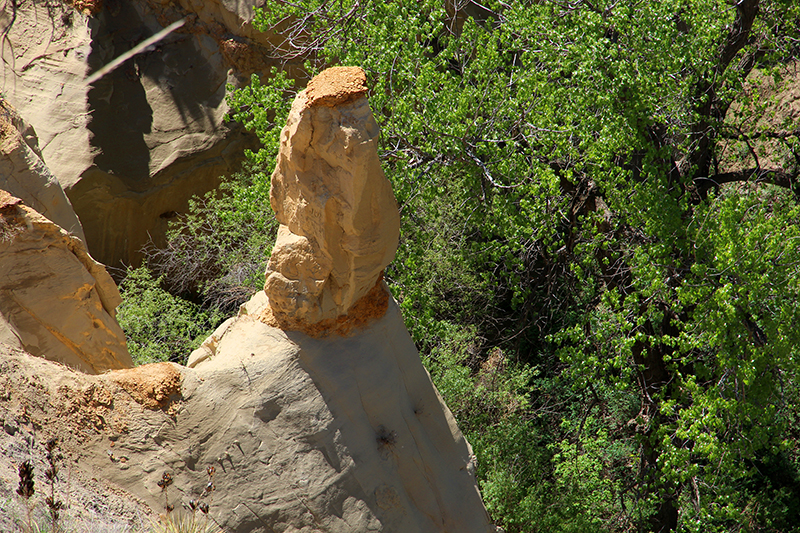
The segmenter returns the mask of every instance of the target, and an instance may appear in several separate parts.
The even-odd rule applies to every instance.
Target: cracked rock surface
[[[317,323],[344,315],[379,282],[382,271],[394,258],[398,243],[400,219],[392,189],[381,168],[377,152],[379,131],[366,97],[366,78],[360,67],[333,67],[319,74],[296,97],[281,137],[280,150],[272,180],[270,203],[281,225],[266,273],[265,290],[276,318],[300,325]]]

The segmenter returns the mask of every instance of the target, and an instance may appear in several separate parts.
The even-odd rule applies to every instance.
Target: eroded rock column
[[[266,319],[286,329],[299,329],[318,334],[348,330],[345,326],[385,310],[388,295],[382,281],[382,270],[394,259],[399,237],[399,212],[391,187],[381,168],[377,152],[379,129],[366,98],[366,76],[359,67],[333,67],[309,81],[308,87],[297,95],[282,133],[280,149],[272,179],[270,203],[281,225],[266,273],[265,291],[269,299],[272,316]]]

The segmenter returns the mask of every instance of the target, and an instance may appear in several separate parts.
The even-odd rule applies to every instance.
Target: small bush
[[[154,525],[151,533],[222,533],[222,529],[205,517],[200,518],[193,514],[177,514],[171,513],[168,519],[165,521]]]
[[[162,248],[150,247],[146,249],[147,265],[159,277],[161,286],[172,294],[186,296],[201,301],[204,307],[217,309],[228,314],[236,312],[239,306],[263,286],[265,267],[270,255],[278,224],[269,205],[270,179],[265,172],[250,168],[248,174],[238,174],[224,180],[219,192],[213,191],[200,198],[191,199],[189,213],[171,224],[166,246]]]
[[[129,269],[121,287],[123,302],[118,309],[118,321],[126,334],[129,350],[136,365],[164,361],[185,363],[191,351],[199,346],[202,342],[225,317],[219,310],[204,310],[198,305],[171,294],[161,287],[163,277],[155,278],[147,267],[140,267],[135,269]]]

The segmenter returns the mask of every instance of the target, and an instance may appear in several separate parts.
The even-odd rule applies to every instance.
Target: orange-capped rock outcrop
[[[357,302],[376,286],[383,270],[394,258],[399,238],[399,213],[391,187],[381,168],[377,152],[379,129],[366,98],[366,79],[362,69],[355,67],[333,67],[309,81],[308,88],[297,95],[281,137],[281,146],[272,180],[270,203],[281,225],[266,273],[265,289],[275,321],[284,328],[308,330],[323,321],[333,321],[349,312]]]

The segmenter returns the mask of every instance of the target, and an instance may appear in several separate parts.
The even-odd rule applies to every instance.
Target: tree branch
[[[749,41],[753,23],[759,12],[759,0],[739,0],[736,5],[737,13],[736,19],[730,28],[728,38],[720,53],[720,61],[717,71],[720,74],[725,71],[732,60],[738,53]]]
[[[756,183],[766,183],[786,188],[792,190],[796,195],[800,196],[800,185],[797,173],[789,173],[781,169],[773,169],[752,168],[736,171],[722,173],[706,177],[695,178],[694,183],[702,198],[711,187],[716,188],[723,184],[729,183],[750,181]]]

